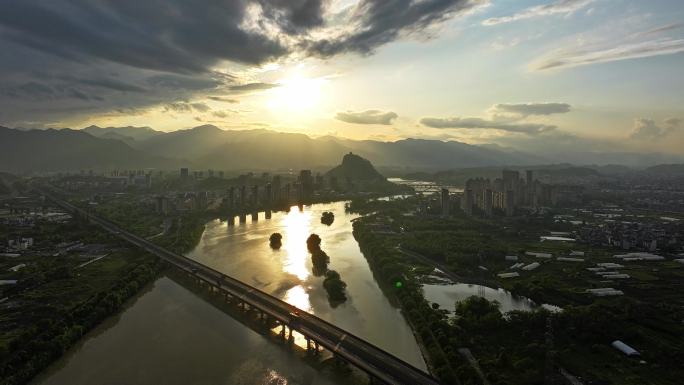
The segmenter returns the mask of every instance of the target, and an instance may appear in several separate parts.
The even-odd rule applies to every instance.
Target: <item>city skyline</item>
[[[241,2],[199,8],[178,2],[152,3],[135,11],[127,1],[76,7],[27,1],[10,5],[0,18],[0,45],[7,57],[0,66],[0,124],[11,127],[149,126],[166,132],[211,123],[225,129],[265,128],[277,131],[391,141],[406,138],[453,140],[473,144],[494,144],[530,152],[579,151],[628,151],[679,154],[684,143],[682,97],[684,54],[683,12],[676,1],[661,0],[645,3],[617,0],[494,1],[431,0],[415,3],[408,1],[347,1]]]

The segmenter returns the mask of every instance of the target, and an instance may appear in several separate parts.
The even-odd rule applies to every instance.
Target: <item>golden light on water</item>
[[[310,273],[307,267],[307,259],[310,258],[306,245],[306,240],[309,236],[311,232],[311,211],[301,211],[295,206],[290,209],[288,214],[284,216],[282,220],[283,236],[283,246],[281,251],[285,251],[286,256],[282,263],[283,271],[297,276],[301,281],[305,281],[309,277]],[[302,284],[298,284],[287,291],[283,299],[286,302],[306,312],[313,312],[308,293]],[[293,332],[294,344],[306,349],[306,340],[304,336],[297,332]],[[281,327],[276,327],[272,330],[278,334]]]
[[[283,270],[288,273],[295,275],[301,280],[306,280],[310,273],[307,268],[306,262],[309,255],[306,245],[306,240],[310,234],[311,230],[310,223],[311,217],[311,213],[307,211],[300,212],[296,207],[292,207],[287,215],[283,218],[282,222],[284,231],[283,236],[283,245],[282,250],[286,251],[286,256],[283,262]]]
[[[311,306],[309,300],[309,296],[305,289],[300,285],[296,285],[298,286],[293,287],[286,292],[284,299],[284,301],[290,304],[295,306],[300,309],[307,312],[311,312]]]

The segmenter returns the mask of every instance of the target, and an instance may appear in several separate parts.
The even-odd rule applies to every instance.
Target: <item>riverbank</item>
[[[165,268],[165,264],[152,256],[139,253],[118,253],[107,258],[78,270],[77,274],[73,273],[58,277],[40,286],[22,293],[13,302],[20,303],[19,307],[26,307],[28,302],[33,304],[34,312],[23,316],[24,322],[9,343],[0,360],[0,385],[20,385],[28,383],[33,377],[61,357],[88,332],[109,317],[119,312],[126,301],[136,295]],[[3,318],[10,316],[16,309],[9,313],[4,314]],[[100,282],[111,282],[108,286]]]
[[[444,349],[438,340],[445,335],[441,330],[444,326],[445,319],[441,316],[437,316],[423,296],[420,283],[411,267],[401,261],[404,257],[393,247],[388,247],[381,237],[376,237],[368,227],[363,218],[354,222],[354,236],[373,270],[377,270],[383,279],[382,281],[391,291],[390,295],[396,297],[398,303],[414,334],[418,336],[417,340],[429,366],[430,372],[443,382],[451,384],[459,383],[455,365],[463,361],[454,349]]]

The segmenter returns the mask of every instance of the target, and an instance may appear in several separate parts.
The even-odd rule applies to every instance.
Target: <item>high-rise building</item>
[[[252,206],[256,206],[258,203],[258,195],[259,189],[258,185],[254,185],[252,188],[251,197],[251,204]]]
[[[240,207],[243,208],[244,208],[247,202],[247,192],[245,184],[240,187]]]
[[[189,172],[188,168],[180,168],[180,177],[184,179],[188,178],[189,174]]]
[[[272,203],[273,199],[272,187],[271,183],[267,183],[265,187],[265,202],[268,206],[269,205]]]
[[[505,210],[506,216],[513,216],[515,211],[515,198],[514,191],[510,189],[505,191]]]
[[[472,214],[473,204],[473,190],[471,189],[468,189],[464,190],[461,202],[461,208],[466,214],[470,215]]]
[[[170,210],[169,209],[169,201],[166,197],[162,196],[157,196],[156,198],[155,196],[156,204],[155,211],[160,214],[168,214]]]
[[[279,202],[281,198],[281,177],[278,175],[274,175],[272,178],[271,186],[272,184],[273,197],[272,197],[274,202]]]
[[[450,200],[449,191],[447,188],[443,188],[442,187],[440,197],[441,195],[441,213],[443,217],[447,217],[449,215],[450,211]]]
[[[486,189],[484,195],[484,211],[486,216],[492,216],[493,208],[493,191],[490,189]]]
[[[323,189],[324,187],[324,177],[319,173],[317,173],[315,179],[315,189]]]
[[[305,202],[311,201],[313,197],[313,186],[314,182],[311,170],[300,170],[299,182],[301,186],[301,192],[300,199]]]
[[[227,195],[226,204],[227,202],[227,207],[232,209],[234,207],[235,201],[235,188],[232,186],[228,188]]]

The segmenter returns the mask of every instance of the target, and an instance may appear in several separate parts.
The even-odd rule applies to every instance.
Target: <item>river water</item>
[[[100,325],[62,359],[35,380],[34,384],[46,385],[135,384],[269,384],[346,384],[357,382],[348,376],[317,370],[293,353],[235,320],[171,279],[163,277],[133,301],[124,312]],[[229,226],[227,222],[217,220],[209,222],[199,244],[188,256],[257,287],[339,326],[371,342],[423,370],[426,366],[411,330],[398,309],[392,305],[382,292],[351,233],[353,215],[344,213],[344,202],[307,206],[301,211],[295,207],[288,212],[273,213],[269,220],[262,211],[258,220],[247,219],[246,223]],[[338,271],[347,285],[348,301],[335,307],[330,304],[322,284],[323,278],[313,274],[310,256],[306,248],[306,238],[313,232],[322,238],[321,248],[331,257],[329,268]],[[270,249],[268,239],[273,231],[283,234],[283,244],[280,250]],[[329,227],[319,222],[323,211],[333,211],[336,220]]]

